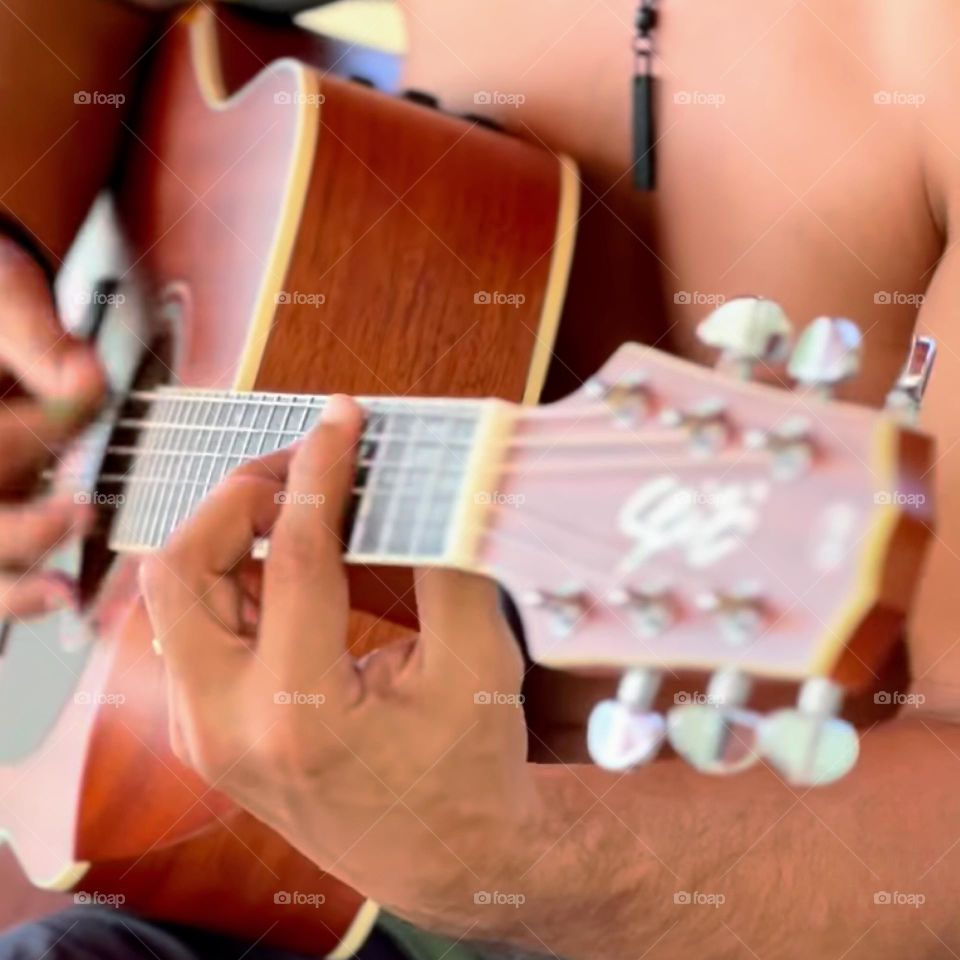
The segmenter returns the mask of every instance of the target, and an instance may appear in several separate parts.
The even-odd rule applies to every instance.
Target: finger
[[[231,472],[227,479],[246,476],[253,477],[269,481],[274,481],[277,485],[278,490],[283,488],[287,479],[289,464],[292,458],[294,448],[285,448],[266,455],[255,460],[248,461]]]
[[[11,619],[25,620],[65,609],[76,609],[78,604],[76,588],[73,582],[63,574],[54,571],[21,576],[13,574],[0,574],[0,620]]]
[[[57,496],[41,502],[20,508],[0,507],[0,567],[24,572],[42,563],[54,548],[75,537],[86,535],[95,520],[95,512],[89,505],[76,503],[72,496]]]
[[[424,670],[442,677],[455,665],[465,666],[479,676],[486,675],[507,658],[512,665],[520,658],[519,648],[502,612],[497,584],[488,578],[451,570],[425,569],[417,572],[416,589]]]
[[[352,667],[345,656],[349,602],[347,582],[343,566],[341,530],[355,475],[355,450],[363,420],[361,409],[347,397],[331,397],[319,424],[298,446],[290,463],[285,500],[272,536],[265,571],[261,640],[263,655],[285,674],[320,676],[341,663],[343,678]]]
[[[94,406],[104,390],[103,372],[91,348],[77,341],[64,331],[57,316],[45,273],[29,254],[9,238],[0,238],[0,292],[4,298],[0,320],[0,362],[30,391],[58,405],[62,414],[64,409],[87,410]]]
[[[141,565],[140,581],[154,633],[172,670],[188,685],[216,683],[226,662],[250,653],[241,636],[244,591],[235,573],[241,561],[248,557],[255,540],[269,533],[279,509],[275,495],[277,484],[248,474],[234,477],[221,484],[200,507],[194,517],[174,535],[167,547]]]
[[[4,451],[0,465],[0,481],[6,491],[28,496],[36,484],[36,474],[43,465],[57,459],[68,439],[76,430],[77,422],[51,415],[48,408],[32,400],[19,399],[11,401],[0,400],[0,450]]]

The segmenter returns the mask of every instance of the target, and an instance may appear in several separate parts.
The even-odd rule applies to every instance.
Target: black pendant
[[[655,187],[655,140],[653,110],[653,96],[654,78],[648,73],[636,75],[634,79],[634,106],[633,129],[634,159],[634,184],[637,190],[652,191]]]
[[[654,103],[654,80],[652,68],[653,46],[652,34],[657,24],[657,12],[654,0],[640,0],[636,21],[635,60],[636,64],[633,94],[633,167],[635,188],[642,191],[652,191],[656,185]]]

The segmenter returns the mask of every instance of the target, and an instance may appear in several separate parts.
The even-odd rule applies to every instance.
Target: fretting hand
[[[361,424],[360,408],[344,398],[332,399],[319,426],[296,449],[241,468],[212,495],[164,551],[145,563],[142,579],[150,618],[167,666],[174,750],[206,779],[277,830],[314,861],[374,898],[412,916],[418,903],[435,896],[462,900],[465,914],[473,908],[473,894],[509,872],[509,858],[517,833],[538,816],[539,800],[526,761],[526,730],[519,695],[523,661],[499,607],[494,583],[456,572],[424,571],[417,576],[421,631],[418,642],[393,644],[356,663],[347,650],[348,594],[339,533],[354,474],[354,450]],[[249,557],[254,539],[270,532],[270,550],[261,577]]]

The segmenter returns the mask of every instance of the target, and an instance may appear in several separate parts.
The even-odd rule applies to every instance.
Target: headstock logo
[[[648,481],[631,495],[621,508],[618,518],[618,530],[634,542],[634,546],[620,566],[621,573],[631,572],[649,560],[672,549],[681,550],[688,565],[695,568],[709,567],[735,551],[759,524],[761,506],[769,496],[770,484],[762,480],[727,483],[710,479],[699,484],[684,484],[674,476],[661,475]]]

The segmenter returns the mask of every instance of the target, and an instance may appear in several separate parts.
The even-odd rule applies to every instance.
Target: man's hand
[[[296,449],[241,468],[214,493],[164,551],[144,564],[142,580],[148,611],[167,664],[174,748],[178,755],[323,867],[379,901],[410,915],[424,900],[457,898],[469,914],[477,889],[495,889],[519,834],[538,813],[538,795],[526,758],[526,729],[519,694],[523,660],[499,609],[495,585],[487,580],[452,572],[421,572],[417,589],[422,628],[418,642],[394,644],[357,663],[347,650],[349,600],[339,532],[354,476],[354,449],[361,425],[360,409],[344,398],[333,398],[320,425]],[[255,538],[270,533],[270,550],[261,577],[249,556]]]
[[[73,600],[74,586],[60,574],[45,573],[39,568],[50,551],[70,537],[81,535],[90,523],[90,508],[75,503],[72,496],[33,500],[29,499],[38,482],[38,471],[56,457],[63,444],[95,408],[104,388],[102,374],[93,352],[66,334],[58,321],[45,275],[34,259],[10,239],[0,237],[0,292],[4,301],[0,313],[0,382],[0,414],[0,584],[0,618],[30,616],[69,604]]]

